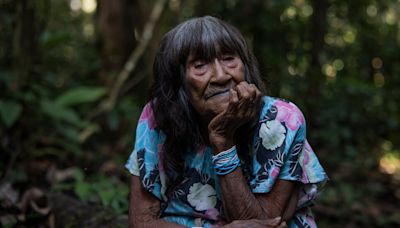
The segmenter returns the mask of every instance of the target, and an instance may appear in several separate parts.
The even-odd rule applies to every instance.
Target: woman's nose
[[[214,61],[213,66],[213,81],[215,82],[224,83],[230,79],[230,77],[225,70],[223,64],[221,64],[220,60],[216,58]]]

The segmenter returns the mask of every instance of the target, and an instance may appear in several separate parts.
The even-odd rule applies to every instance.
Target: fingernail
[[[281,217],[278,217],[274,218],[274,220],[279,221],[281,220]]]

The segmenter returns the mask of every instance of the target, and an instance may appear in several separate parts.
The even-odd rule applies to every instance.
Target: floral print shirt
[[[218,227],[225,224],[219,181],[211,162],[213,153],[211,148],[206,146],[201,147],[194,151],[189,151],[185,156],[185,170],[182,179],[172,185],[168,179],[162,163],[164,134],[157,129],[150,102],[144,108],[138,123],[135,146],[126,165],[130,173],[139,177],[144,188],[160,200],[161,204],[161,217],[168,221],[191,227],[195,226],[208,227]],[[251,169],[247,169],[242,165],[243,170],[251,190],[254,194],[263,193],[268,193],[278,179],[293,181],[302,183],[299,199],[294,217],[288,224],[289,227],[317,227],[310,209],[317,195],[317,184],[327,180],[327,176],[306,139],[306,126],[304,117],[300,110],[292,102],[266,96],[262,98],[264,104],[260,114],[259,123],[254,134],[253,143],[252,165]]]

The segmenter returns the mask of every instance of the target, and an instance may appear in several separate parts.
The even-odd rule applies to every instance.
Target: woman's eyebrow
[[[186,65],[190,65],[199,60],[200,60],[200,58],[190,57],[189,56],[186,62]]]
[[[207,59],[199,57],[189,56],[186,62],[186,64],[192,64],[196,62],[197,61],[208,61]]]
[[[228,55],[233,55],[237,56],[239,54],[235,51],[231,50],[223,50],[225,51],[220,51],[217,56],[220,57],[222,57]]]

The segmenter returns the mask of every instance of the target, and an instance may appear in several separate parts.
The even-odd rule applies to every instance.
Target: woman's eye
[[[236,67],[237,63],[237,57],[229,55],[226,55],[228,56],[224,56],[222,59],[222,62],[227,66],[232,68],[235,67]]]
[[[207,65],[208,67],[208,62],[201,60],[196,60],[198,61],[194,61],[192,64],[193,73],[197,74],[195,75],[200,75],[204,74],[207,70],[208,69]]]
[[[195,63],[194,66],[195,69],[199,69],[205,66],[207,64],[205,63]]]
[[[235,58],[232,56],[227,56],[222,58],[224,59],[222,60],[227,61],[233,61]]]

